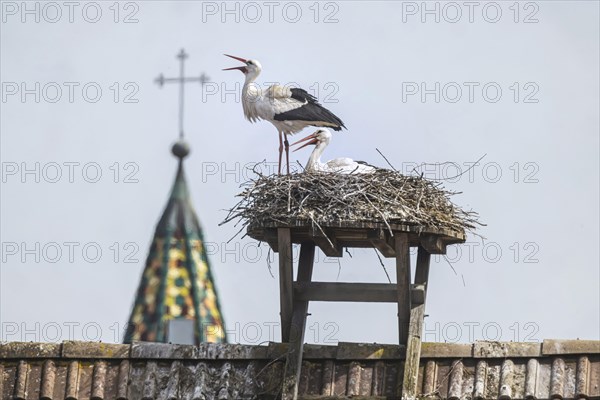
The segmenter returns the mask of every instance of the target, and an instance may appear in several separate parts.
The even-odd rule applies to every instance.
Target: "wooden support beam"
[[[296,400],[298,392],[298,386],[301,370],[305,328],[309,302],[294,296],[294,301],[292,321],[290,333],[290,344],[287,357],[286,362],[282,395],[282,400]],[[301,283],[310,283],[312,276],[314,262],[315,244],[311,242],[305,242],[301,244],[297,281]]]
[[[343,248],[338,244],[335,236],[332,231],[325,231],[325,235],[318,227],[312,227],[310,231],[310,237],[327,257],[343,257]]]
[[[279,272],[280,290],[280,312],[282,335],[282,342],[289,342],[293,307],[293,273],[292,252],[291,233],[290,228],[278,228],[277,232],[278,234]]]
[[[413,306],[410,313],[411,322],[409,328],[409,334],[407,346],[406,357],[404,367],[404,374],[402,388],[402,400],[413,400],[417,398],[418,376],[421,348],[421,338],[425,305],[421,304]]]
[[[415,289],[421,286],[423,294],[423,302],[419,304],[412,304],[410,314],[410,322],[408,335],[407,348],[402,389],[402,399],[408,400],[417,399],[418,376],[421,350],[421,340],[424,316],[426,294],[430,261],[430,254],[425,248],[420,246],[418,252],[415,276]]]
[[[296,282],[294,285],[294,297],[300,300],[311,301],[350,302],[383,302],[394,303],[398,301],[397,288],[397,284],[375,283],[351,283],[329,282],[312,282],[306,283]]]
[[[367,237],[375,248],[379,250],[382,255],[387,258],[395,257],[395,250],[393,242],[389,240],[389,233],[388,233],[382,229],[376,229],[368,232]]]
[[[274,228],[272,229],[265,230],[264,235],[264,239],[268,244],[274,253],[277,253],[279,249],[278,248],[278,234],[277,229]]]
[[[425,300],[425,289],[424,285],[420,285],[414,284],[411,289],[411,304],[413,305],[417,305],[424,304]]]
[[[410,257],[408,241],[408,236],[404,233],[396,233],[395,238],[396,268],[397,284],[398,317],[399,335],[399,345],[406,345],[408,337],[408,331],[410,316],[410,306],[411,302],[410,289],[411,276],[410,267]]]
[[[421,239],[421,246],[428,251],[429,254],[446,254],[446,248],[447,244],[441,237],[437,236],[428,235]]]
[[[421,284],[425,286],[425,290],[427,290],[427,286],[429,274],[430,266],[430,257],[432,253],[427,250],[422,246],[418,247],[417,261],[415,273],[415,284]]]

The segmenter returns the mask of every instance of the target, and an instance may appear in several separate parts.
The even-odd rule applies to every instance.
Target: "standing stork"
[[[330,131],[322,128],[310,135],[294,143],[294,145],[304,142],[308,142],[293,150],[296,151],[309,145],[315,145],[315,148],[311,154],[305,168],[305,172],[331,172],[343,174],[367,173],[371,173],[375,172],[376,168],[370,165],[360,161],[355,161],[349,158],[336,158],[325,163],[321,162],[320,157],[331,140],[332,136]]]
[[[225,54],[226,56],[243,62],[244,66],[228,68],[223,70],[239,70],[246,76],[242,92],[242,104],[245,117],[251,122],[259,120],[266,120],[272,123],[278,131],[279,137],[279,156],[278,171],[281,175],[282,152],[285,145],[287,168],[287,172],[289,175],[289,144],[286,136],[296,133],[308,126],[329,127],[336,131],[345,128],[343,121],[321,105],[316,98],[301,88],[290,88],[279,85],[273,85],[264,90],[253,83],[262,71],[262,65],[256,60],[249,60]]]

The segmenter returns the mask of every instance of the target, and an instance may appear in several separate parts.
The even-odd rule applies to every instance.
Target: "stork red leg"
[[[289,143],[287,138],[287,134],[284,134],[284,141],[286,154],[287,172],[288,176],[290,173],[289,154]]]
[[[283,149],[282,137],[283,133],[281,132],[279,132],[279,153],[278,170],[278,174],[281,175],[281,165]]]

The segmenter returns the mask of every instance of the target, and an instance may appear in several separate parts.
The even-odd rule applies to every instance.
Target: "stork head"
[[[302,139],[301,139],[296,142],[292,144],[292,146],[306,141],[306,143],[299,147],[293,151],[301,150],[300,149],[310,145],[316,145],[323,144],[328,145],[332,137],[331,133],[328,129],[320,128],[318,130]]]
[[[222,70],[239,70],[247,76],[247,80],[249,77],[255,78],[261,73],[262,67],[259,61],[251,59],[249,60],[242,58],[226,54],[223,55],[238,60],[246,65],[235,67],[227,68]]]

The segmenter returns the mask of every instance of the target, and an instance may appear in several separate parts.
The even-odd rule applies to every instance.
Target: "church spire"
[[[165,82],[176,81],[180,83],[180,104],[179,139],[172,147],[172,153],[179,159],[177,174],[165,209],[158,223],[138,289],[125,335],[124,342],[141,341],[166,342],[174,339],[177,322],[184,322],[183,332],[178,332],[176,336],[193,338],[195,345],[204,342],[226,342],[225,329],[214,282],[205,248],[202,230],[192,205],[184,172],[183,161],[190,151],[188,144],[183,140],[183,85],[194,78],[184,78],[183,63],[187,56],[183,50],[178,55],[181,65],[179,78],[167,79],[161,75],[156,81],[162,86]],[[200,82],[206,81],[206,77],[202,75]],[[190,329],[185,333],[186,324]]]

